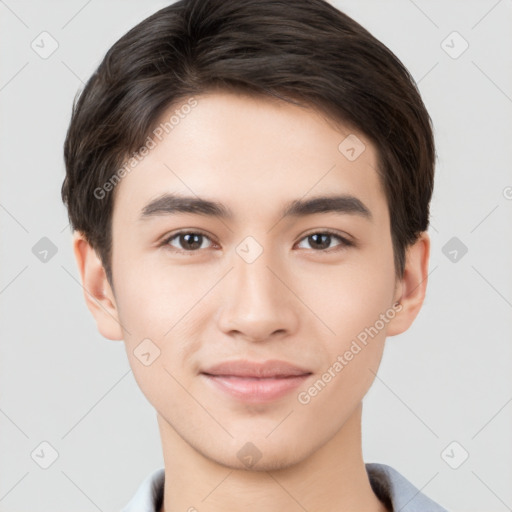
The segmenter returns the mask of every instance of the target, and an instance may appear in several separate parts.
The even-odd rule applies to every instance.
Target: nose
[[[294,294],[290,285],[290,277],[289,272],[283,271],[283,265],[270,258],[269,251],[265,251],[253,262],[249,263],[235,253],[233,260],[233,268],[226,277],[224,286],[221,293],[225,296],[217,316],[218,328],[223,332],[229,335],[244,338],[249,341],[258,342],[291,335],[298,327],[301,303]]]

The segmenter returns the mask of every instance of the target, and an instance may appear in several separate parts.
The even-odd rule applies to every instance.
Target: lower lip
[[[249,402],[265,402],[277,399],[289,393],[301,385],[311,374],[277,378],[249,378],[229,376],[218,376],[202,374],[210,382],[222,391],[238,399]]]

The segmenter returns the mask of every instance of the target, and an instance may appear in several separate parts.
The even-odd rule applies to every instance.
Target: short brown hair
[[[94,192],[111,178],[127,158],[140,148],[166,109],[184,98],[220,88],[254,95],[273,96],[292,103],[319,109],[331,118],[363,133],[375,144],[379,158],[377,171],[388,202],[396,275],[403,277],[406,250],[429,225],[429,206],[433,189],[435,154],[432,124],[414,81],[405,67],[391,51],[354,20],[323,0],[180,0],[155,13],[130,30],[111,47],[75,102],[64,146],[66,174],[61,191],[72,228],[81,232],[100,257],[111,285],[112,214],[115,189],[98,200]]]

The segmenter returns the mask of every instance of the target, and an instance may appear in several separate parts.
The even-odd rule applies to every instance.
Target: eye
[[[206,240],[212,240],[205,234],[200,232],[185,231],[176,233],[164,240],[162,245],[169,245],[178,252],[185,253],[197,252],[200,249],[204,249],[206,248],[203,243]],[[178,247],[172,243],[176,240]]]
[[[204,242],[208,240],[211,242],[211,238],[204,233],[195,231],[184,231],[175,233],[165,239],[162,243],[163,246],[170,246],[175,252],[182,253],[192,253],[209,247]],[[309,234],[300,241],[299,245],[304,241],[308,242],[315,252],[328,252],[327,249],[332,249],[331,244],[333,239],[339,241],[334,247],[334,251],[355,245],[353,242],[331,231],[320,231]]]
[[[329,247],[333,239],[337,239],[340,243],[335,246],[339,248],[333,250],[340,250],[345,247],[349,247],[354,245],[354,243],[343,237],[333,232],[329,231],[323,231],[321,232],[317,232],[311,233],[302,239],[308,242],[312,246],[314,250],[321,251],[326,251]]]

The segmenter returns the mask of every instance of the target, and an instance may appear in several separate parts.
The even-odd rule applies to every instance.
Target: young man
[[[148,476],[124,511],[150,512],[300,511],[431,512],[443,510],[388,465],[363,463],[361,444],[361,403],[375,377],[387,337],[406,331],[418,313],[425,296],[430,244],[427,234],[435,155],[431,121],[410,75],[393,54],[360,25],[322,0],[180,0],[138,24],[112,47],[76,102],[65,145],[66,177],[61,191],[74,231],[74,249],[88,305],[104,338],[124,341],[136,381],[156,411],[166,466]]]

